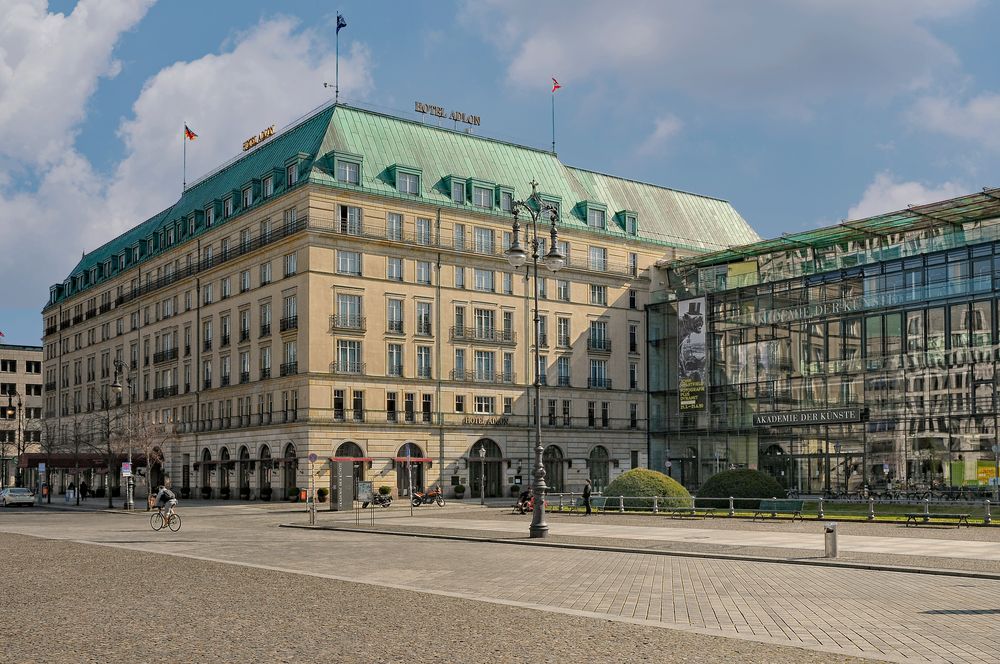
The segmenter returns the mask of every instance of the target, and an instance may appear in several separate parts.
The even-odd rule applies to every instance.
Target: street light
[[[485,444],[482,443],[478,451],[480,459],[480,483],[481,505],[485,507],[485,459],[486,453]]]
[[[128,389],[129,397],[127,408],[127,424],[129,428],[128,441],[128,461],[130,473],[126,483],[126,492],[124,510],[134,510],[133,496],[134,478],[132,474],[132,455],[131,408],[134,395],[134,383],[131,377],[129,367],[122,361],[115,358],[114,363],[115,370],[114,381],[111,386],[113,391],[121,397],[123,389],[121,381],[123,376]],[[109,474],[113,471],[109,467]]]
[[[528,261],[528,253],[521,244],[519,216],[523,212],[530,220],[530,227],[525,227],[525,245],[530,248],[531,268],[530,273],[533,279],[534,365],[535,462],[533,491],[534,501],[533,514],[529,532],[531,538],[545,538],[548,531],[544,513],[544,497],[547,490],[543,460],[543,449],[541,441],[540,400],[540,374],[538,276],[539,250],[543,245],[543,241],[539,236],[538,222],[544,213],[549,215],[550,248],[542,258],[544,264],[552,273],[560,270],[565,264],[566,258],[558,250],[556,222],[558,217],[558,209],[540,199],[537,189],[538,183],[534,180],[530,183],[532,192],[526,201],[513,201],[511,208],[513,215],[511,247],[505,252],[510,265],[517,270]]]
[[[16,468],[16,475],[15,486],[19,487],[23,486],[23,479],[20,461],[20,457],[23,453],[22,447],[23,443],[22,423],[23,403],[20,394],[15,390],[8,393],[8,402],[6,413],[8,419],[16,419],[15,442],[15,448],[18,458],[18,464]],[[7,479],[7,459],[5,458],[3,462],[3,476],[0,480],[0,483],[6,483]],[[13,396],[17,397],[16,407],[13,402]]]

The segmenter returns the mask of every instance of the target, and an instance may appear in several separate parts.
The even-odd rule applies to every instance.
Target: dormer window
[[[188,221],[188,235],[194,235],[196,228],[196,218],[192,215]]]
[[[606,228],[606,222],[605,218],[606,214],[604,210],[598,208],[588,207],[587,214],[587,225],[593,228],[604,229]]]
[[[223,218],[227,218],[233,214],[233,199],[231,196],[224,199],[223,210]]]
[[[136,264],[139,260],[139,248],[140,247],[136,246],[132,248],[132,262]]]
[[[251,207],[253,203],[253,190],[252,186],[250,187],[246,187],[242,192],[242,207],[245,209]]]
[[[350,161],[338,159],[336,172],[338,181],[344,183],[356,185],[360,185],[360,164]]]
[[[286,186],[290,187],[295,184],[298,180],[298,163],[296,162],[286,166]]]
[[[123,254],[119,255],[118,259],[119,263],[119,270],[124,270],[126,265],[126,256],[123,252]]]
[[[478,207],[482,208],[491,209],[493,206],[493,191],[489,188],[473,185],[473,204]]]
[[[465,204],[465,183],[460,181],[452,181],[451,188],[451,196],[454,203],[461,204]]]
[[[626,214],[625,221],[626,219],[626,233],[629,235],[637,235],[637,216],[634,214]]]
[[[205,213],[205,223],[206,227],[210,227],[214,224],[215,218],[215,206],[213,205],[206,208]]]
[[[269,198],[273,193],[273,176],[268,176],[264,177],[262,185],[263,198]]]
[[[154,246],[153,240],[154,239],[150,238],[146,241],[146,254],[147,256],[152,254]]]
[[[411,173],[399,172],[397,175],[397,188],[399,192],[413,195],[417,195],[420,191],[419,182],[419,176]]]
[[[174,236],[174,228],[168,228],[166,236],[166,242],[167,246],[171,246],[174,242],[175,237]]]
[[[508,212],[512,212],[513,193],[508,191],[501,191],[500,194],[499,201],[501,210]]]

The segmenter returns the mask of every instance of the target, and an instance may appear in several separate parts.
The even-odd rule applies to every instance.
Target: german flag
[[[192,141],[196,139],[198,135],[194,132],[185,124],[184,127],[184,134],[187,139]]]

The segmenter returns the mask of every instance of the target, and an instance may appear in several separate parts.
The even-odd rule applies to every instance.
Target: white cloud
[[[85,104],[95,90],[100,77],[114,77],[122,66],[112,59],[112,50],[122,33],[132,28],[145,14],[153,0],[122,2],[118,0],[80,0],[70,15],[48,13],[46,0],[7,0],[0,15],[0,156],[8,166],[19,161],[22,167],[49,164],[61,158],[61,153],[72,146],[74,129],[84,117]]]
[[[725,0],[684,1],[642,0],[611,5],[602,0],[539,3],[535,0],[480,0],[465,3],[464,19],[481,30],[509,60],[508,81],[516,87],[541,88],[551,72],[569,87],[582,82],[617,85],[631,91],[670,90],[717,101],[762,106],[784,113],[801,113],[847,93],[877,100],[924,87],[943,74],[952,73],[959,63],[955,52],[928,29],[929,22],[966,12],[975,1],[935,2],[845,0],[837,2],[775,0],[748,3]]]
[[[847,219],[853,220],[904,209],[909,205],[916,205],[938,201],[958,196],[969,192],[970,188],[963,184],[949,181],[936,186],[930,186],[914,181],[899,182],[890,172],[880,172],[865,190],[859,202],[848,210]]]
[[[116,37],[109,35],[106,47],[77,55],[103,64],[78,65],[96,80],[84,92],[60,102],[62,114],[50,141],[28,140],[9,153],[11,168],[0,167],[0,246],[19,248],[0,254],[0,273],[20,276],[17,289],[10,289],[6,306],[40,306],[46,298],[48,285],[66,276],[84,251],[93,249],[174,202],[181,191],[181,130],[185,121],[200,135],[197,141],[188,144],[188,181],[239,153],[243,139],[274,122],[279,128],[330,98],[330,92],[321,86],[334,69],[332,50],[316,31],[301,29],[293,19],[279,18],[261,23],[228,43],[225,51],[167,67],[148,80],[134,104],[132,116],[123,120],[118,130],[127,151],[111,177],[98,173],[86,158],[73,149],[74,133],[85,117],[86,105],[100,75],[107,72]],[[364,45],[355,43],[340,63],[341,96],[361,98],[372,88],[370,55]],[[43,111],[32,104],[8,104],[6,121],[15,127],[27,127]],[[12,168],[37,170],[37,186],[29,190],[11,190],[20,179],[10,173]],[[32,160],[29,153],[41,146],[51,153],[44,161]],[[104,7],[101,2],[82,2],[78,7],[94,12]],[[41,31],[51,15],[35,12],[37,29]],[[53,64],[40,61],[32,66],[39,71],[52,71]],[[45,60],[48,51],[40,50],[33,57]],[[0,39],[0,50],[8,46]]]
[[[681,130],[683,126],[683,122],[676,116],[668,113],[657,118],[654,123],[654,128],[652,132],[637,149],[637,154],[644,155],[653,155],[663,150],[667,142],[678,134]]]
[[[1000,149],[1000,135],[995,130],[1000,123],[1000,94],[992,93],[983,93],[964,102],[960,102],[944,97],[924,97],[917,101],[909,113],[909,120],[916,127],[939,133],[946,136],[970,141],[996,149]]]

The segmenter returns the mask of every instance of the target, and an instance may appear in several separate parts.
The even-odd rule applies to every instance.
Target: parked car
[[[4,507],[18,505],[24,505],[33,506],[35,501],[35,497],[33,492],[26,488],[14,487],[3,489],[0,493],[0,502]]]

